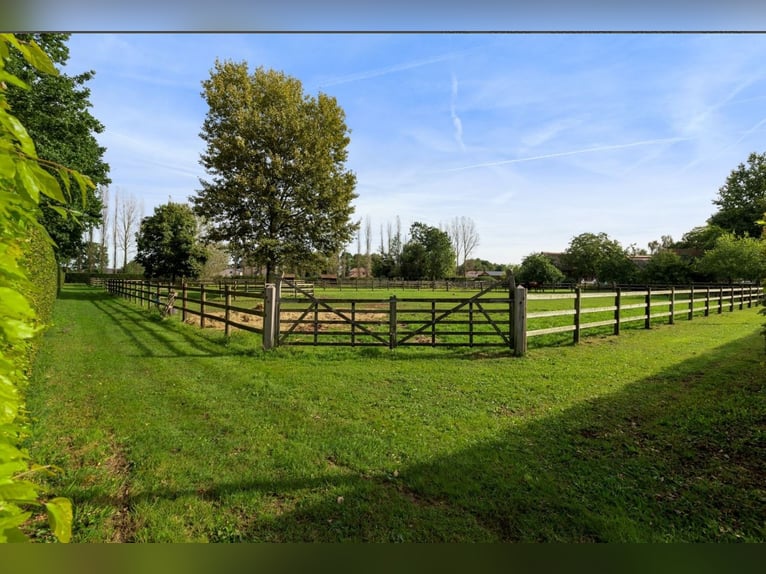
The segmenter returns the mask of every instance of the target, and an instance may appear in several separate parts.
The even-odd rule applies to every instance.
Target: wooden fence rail
[[[392,349],[403,346],[500,347],[512,349],[516,355],[524,355],[528,338],[545,337],[541,344],[559,344],[567,340],[561,338],[571,333],[571,341],[576,344],[585,332],[620,335],[623,325],[640,322],[647,330],[661,322],[673,324],[680,319],[689,320],[751,307],[764,301],[764,289],[755,285],[737,285],[650,289],[618,289],[612,292],[595,292],[576,289],[572,292],[531,293],[521,286],[515,288],[491,286],[469,297],[319,298],[311,285],[284,282],[281,291],[274,285],[250,285],[238,289],[232,284],[193,284],[171,285],[144,281],[106,280],[105,287],[111,293],[128,299],[142,306],[153,307],[164,313],[180,315],[182,321],[223,330],[227,336],[235,329],[262,334],[265,349],[278,345],[383,346]]]

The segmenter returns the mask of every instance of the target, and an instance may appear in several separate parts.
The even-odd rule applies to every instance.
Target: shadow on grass
[[[766,384],[760,335],[754,334],[633,383],[616,393],[589,400],[556,414],[514,421],[515,413],[507,413],[507,430],[493,439],[423,464],[402,465],[395,473],[372,473],[343,462],[343,453],[315,453],[328,464],[311,477],[271,481],[244,475],[241,481],[196,484],[188,489],[156,488],[120,501],[131,508],[140,503],[158,504],[189,497],[212,501],[222,522],[206,534],[216,541],[555,541],[578,542],[675,541],[765,541],[766,427]],[[245,495],[255,492],[271,501],[272,515],[263,517],[261,505],[248,510]],[[89,500],[86,488],[74,498]]]
[[[86,288],[80,289],[69,289],[61,293],[68,295],[70,299],[89,300],[104,316],[109,323],[128,337],[135,347],[135,351],[138,356],[159,358],[164,357],[220,356],[230,354],[225,347],[188,332],[182,328],[175,329],[165,323],[157,316],[153,316],[148,309],[124,302],[106,292]],[[133,350],[126,348],[122,351],[129,356]]]
[[[93,287],[85,285],[75,284],[66,284],[60,291],[57,298],[64,300],[101,300],[113,298],[112,296],[101,287]]]

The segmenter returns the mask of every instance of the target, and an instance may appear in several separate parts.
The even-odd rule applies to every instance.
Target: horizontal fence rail
[[[562,292],[529,292],[522,285],[514,288],[496,283],[468,296],[422,297],[321,297],[315,284],[283,281],[281,286],[258,284],[167,284],[139,281],[105,279],[104,285],[108,292],[164,314],[179,316],[181,321],[204,328],[219,328],[228,336],[233,329],[262,334],[265,349],[280,345],[409,347],[413,346],[448,347],[505,347],[520,355],[526,352],[528,339],[533,338],[543,345],[578,343],[585,332],[589,334],[619,335],[623,326],[636,324],[646,329],[665,322],[673,324],[678,320],[689,320],[751,307],[763,303],[764,289],[756,285],[729,285],[646,288],[619,288],[611,292],[576,289]]]

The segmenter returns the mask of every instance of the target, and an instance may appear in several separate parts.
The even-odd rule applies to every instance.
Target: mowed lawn
[[[37,361],[27,399],[33,429],[27,443],[35,461],[61,467],[48,481],[52,495],[70,496],[75,506],[74,541],[211,542],[362,541],[376,542],[509,541],[623,542],[628,541],[766,541],[766,357],[757,307],[643,330],[633,328],[619,337],[589,337],[582,344],[534,348],[522,359],[503,351],[285,347],[264,354],[257,336],[237,332],[228,343],[219,331],[183,325],[87,286],[65,286]]]

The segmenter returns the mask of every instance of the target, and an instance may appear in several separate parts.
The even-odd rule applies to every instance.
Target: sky
[[[98,137],[111,170],[111,189],[142,202],[145,216],[166,201],[187,202],[207,176],[198,160],[205,147],[199,134],[207,109],[200,87],[219,58],[279,70],[300,80],[307,95],[323,92],[338,99],[350,131],[348,168],[357,175],[354,219],[371,220],[374,249],[380,242],[380,228],[399,217],[404,231],[415,221],[439,227],[462,215],[473,220],[481,240],[471,256],[503,264],[520,263],[525,256],[538,251],[563,251],[576,234],[604,232],[624,246],[642,247],[666,234],[678,239],[716,211],[712,202],[728,175],[753,152],[763,153],[766,124],[766,35],[755,34],[377,33],[73,33],[67,74],[96,71],[90,82],[92,113],[106,128]]]

